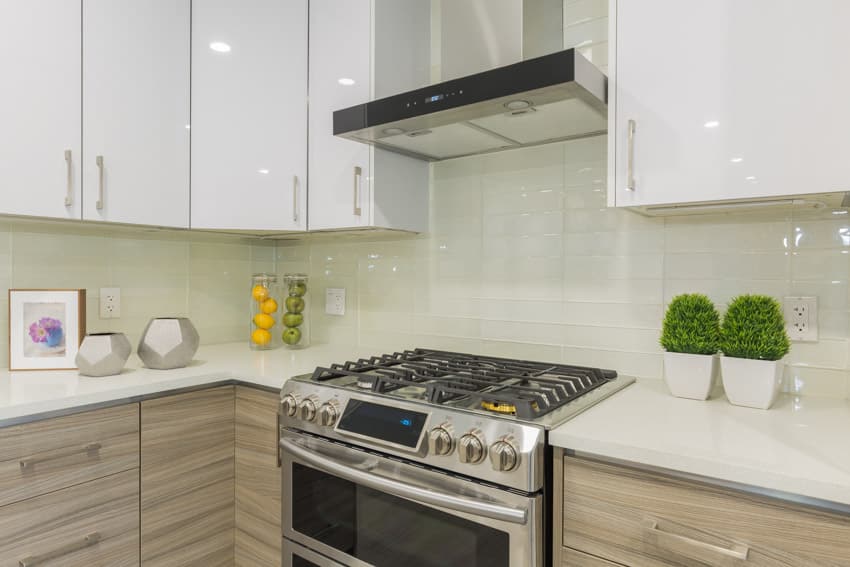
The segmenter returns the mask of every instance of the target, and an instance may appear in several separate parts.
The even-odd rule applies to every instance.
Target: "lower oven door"
[[[284,539],[283,546],[283,556],[282,567],[345,567],[340,564],[325,557],[300,545]]]
[[[282,513],[285,557],[288,539],[346,566],[407,567],[542,567],[542,496],[514,492],[427,469],[341,444],[283,429],[280,443],[282,451]]]

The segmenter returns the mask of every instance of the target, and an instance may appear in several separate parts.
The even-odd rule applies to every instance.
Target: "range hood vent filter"
[[[434,161],[601,134],[607,132],[607,77],[573,48],[563,51],[366,103],[334,112],[334,135],[370,144],[424,160]]]

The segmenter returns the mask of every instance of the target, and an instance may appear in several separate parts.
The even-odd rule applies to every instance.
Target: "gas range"
[[[543,458],[547,429],[553,428],[635,381],[614,371],[587,367],[526,361],[426,349],[414,349],[315,368],[315,372],[290,379],[282,390],[282,425],[328,438],[354,444],[440,469],[528,492],[541,490],[544,480]]]
[[[635,381],[608,370],[421,349],[417,349],[316,368],[313,373],[289,379],[281,391],[280,438],[282,479],[283,561],[284,566],[357,567],[427,566],[550,567],[552,540],[552,451],[547,445],[547,431]]]

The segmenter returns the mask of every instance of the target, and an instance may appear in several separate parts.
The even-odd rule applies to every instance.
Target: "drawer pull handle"
[[[89,453],[99,451],[102,447],[101,443],[95,442],[94,443],[90,443],[78,448],[74,448],[63,452],[40,458],[31,457],[19,460],[21,471],[27,471],[32,469],[35,465],[53,460],[60,459],[80,453]]]
[[[748,546],[741,544],[735,544],[728,548],[715,545],[700,541],[677,534],[663,531],[658,526],[658,522],[651,518],[645,518],[642,523],[644,529],[648,535],[654,536],[656,545],[675,553],[681,553],[681,547],[688,547],[708,553],[744,561],[748,559],[749,550]]]
[[[40,555],[31,555],[19,560],[19,567],[31,567],[43,564],[52,560],[86,548],[97,544],[101,539],[101,535],[97,532],[93,532],[88,534],[78,541],[69,543],[52,551],[47,552]]]

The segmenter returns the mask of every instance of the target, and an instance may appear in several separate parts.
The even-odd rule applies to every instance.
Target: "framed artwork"
[[[55,370],[76,369],[75,358],[82,340],[85,335],[85,289],[67,289],[50,290],[46,289],[9,289],[9,370]]]

